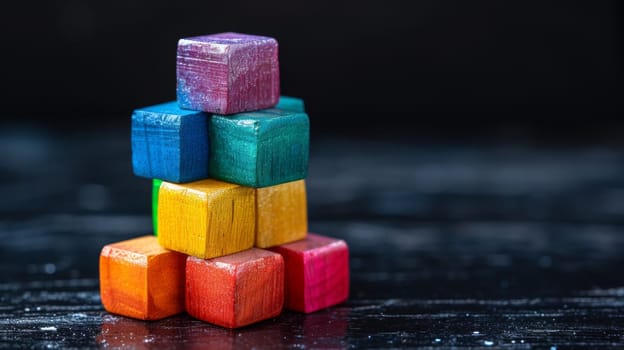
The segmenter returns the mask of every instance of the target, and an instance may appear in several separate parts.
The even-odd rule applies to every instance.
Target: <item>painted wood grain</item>
[[[210,146],[209,175],[214,178],[251,187],[263,187],[276,185],[282,183],[303,179],[307,176],[309,152],[309,119],[306,113],[277,109],[267,109],[259,111],[242,113],[227,116],[215,115],[210,119]]]
[[[344,302],[348,298],[349,290],[349,254],[348,247],[345,241],[310,233],[304,240],[283,245],[270,249],[284,256],[286,269],[285,290],[285,307],[292,310],[309,313]]]
[[[255,189],[256,195],[256,229],[255,246],[262,248],[274,246],[298,240],[305,238],[308,230],[306,193],[305,180],[300,180],[277,185]]]
[[[145,236],[107,245],[102,249],[100,257],[100,288],[102,304],[108,312],[134,318],[146,320],[158,320],[182,312],[184,308],[184,269],[186,256],[176,252],[167,250],[161,247],[154,236]]]
[[[198,319],[221,326],[229,328],[237,328],[263,320],[278,316],[281,312],[284,300],[284,262],[281,255],[265,250],[254,248],[243,252],[207,260],[192,257],[188,258],[186,268],[186,310],[188,314]]]
[[[209,149],[208,134],[208,115],[201,112],[180,109],[175,101],[137,109],[133,113],[131,119],[131,141],[133,170],[135,175],[150,178],[156,178],[177,183],[193,181],[208,177],[208,153]]]
[[[195,37],[183,38],[178,41],[176,66],[177,78],[177,98],[181,107],[186,109],[199,110],[212,113],[229,114],[274,107],[278,101],[280,91],[278,49],[278,42],[271,37],[233,33],[220,33]]]
[[[248,249],[253,246],[255,234],[255,204],[254,189],[211,179],[198,181],[184,184],[176,184],[168,182],[162,182],[159,193],[158,216],[158,241],[163,247],[201,258],[212,258],[234,253]]]

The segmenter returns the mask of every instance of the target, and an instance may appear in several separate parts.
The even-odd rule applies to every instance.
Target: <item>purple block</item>
[[[278,43],[274,38],[234,33],[223,33],[210,35],[179,39],[177,51],[177,99],[181,108],[221,114],[230,114],[273,107],[277,104],[280,95],[278,49]]]

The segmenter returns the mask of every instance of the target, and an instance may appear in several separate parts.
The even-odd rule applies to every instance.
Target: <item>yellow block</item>
[[[272,186],[266,187],[256,189],[256,235],[255,246],[262,248],[270,247],[298,240],[305,239],[308,230],[307,215],[306,192],[304,179]]]
[[[182,184],[176,184],[163,181],[160,189],[158,203],[158,243],[166,248],[204,259],[222,256],[245,250],[253,247],[255,232],[255,189],[210,179]]]

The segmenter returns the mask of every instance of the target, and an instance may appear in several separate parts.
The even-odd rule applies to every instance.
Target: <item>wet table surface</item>
[[[106,313],[100,304],[97,265],[100,248],[105,244],[150,233],[150,181],[131,176],[128,134],[126,129],[93,130],[82,133],[59,133],[28,127],[8,127],[0,130],[0,295],[0,348],[132,347],[137,348],[324,348],[517,348],[624,347],[624,151],[598,147],[573,147],[447,146],[354,139],[318,139],[313,141],[308,182],[310,230],[347,240],[351,250],[351,295],[346,304],[308,315],[285,312],[278,318],[237,330],[226,330],[181,315],[154,322],[137,321]]]

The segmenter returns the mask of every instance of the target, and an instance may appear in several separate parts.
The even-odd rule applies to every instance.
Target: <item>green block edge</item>
[[[153,179],[152,184],[152,212],[153,232],[156,237],[157,235],[157,224],[158,208],[158,204],[159,190],[162,183],[162,180],[158,179]]]

